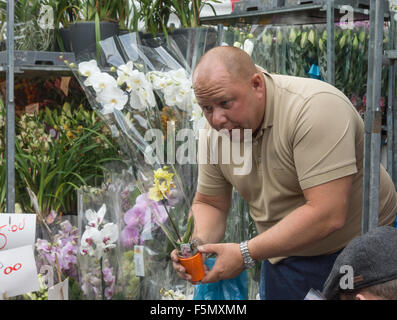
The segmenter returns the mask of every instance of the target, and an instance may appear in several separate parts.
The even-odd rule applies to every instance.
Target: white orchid
[[[122,65],[120,65],[117,69],[118,80],[122,80],[126,77],[131,76],[133,72],[133,63],[132,61],[128,61],[126,64]]]
[[[91,227],[97,228],[101,223],[103,220],[104,216],[106,212],[106,204],[103,204],[99,210],[97,211],[90,209],[86,210],[85,215],[86,218],[88,222],[88,225]]]
[[[200,138],[199,137],[199,130],[204,128],[205,122],[206,124],[206,119],[201,108],[194,97],[193,100],[192,115],[190,119],[193,123],[192,127],[195,134],[196,139]]]
[[[102,91],[97,95],[96,99],[103,107],[102,111],[100,111],[104,114],[108,114],[114,112],[114,109],[121,110],[123,109],[128,100],[128,96],[119,88],[115,87],[117,88],[109,88]]]
[[[169,72],[151,72],[148,76],[152,84],[154,89],[161,91],[164,97],[165,103],[169,106],[175,106],[184,111],[191,112],[192,108],[192,103],[193,91],[191,81],[187,76],[185,71],[182,67],[180,69],[168,71]]]
[[[166,76],[165,73],[159,72],[150,72],[147,74],[147,78],[152,84],[154,89],[157,90],[163,90],[167,85],[167,81],[170,81],[169,77]]]
[[[154,95],[151,85],[147,83],[144,83],[141,87],[131,91],[130,94],[130,104],[132,108],[136,109],[141,111],[149,107],[153,107],[156,105],[156,101]]]
[[[138,71],[140,70],[133,69],[133,64],[130,60],[127,64],[119,66],[117,72],[118,76],[117,80],[117,84],[120,86],[126,85],[126,90],[130,95],[130,104],[133,109],[141,110],[141,111],[149,107],[154,107],[156,104],[152,85],[143,72]]]
[[[98,242],[98,247],[101,247],[104,252],[105,252],[109,251],[112,247],[113,248],[117,246],[114,244],[118,239],[119,234],[117,225],[113,223],[107,223],[100,232],[100,242]]]
[[[87,255],[91,256],[95,255],[96,248],[96,244],[100,241],[101,237],[100,232],[96,227],[93,227],[87,226],[85,231],[82,236],[81,240],[80,249],[80,253],[83,255]]]
[[[86,77],[90,77],[101,72],[97,64],[96,60],[92,60],[79,63],[78,67],[79,73]]]
[[[106,206],[104,203],[97,212],[91,209],[86,210],[85,215],[88,222],[85,231],[82,236],[80,246],[80,254],[85,255],[94,256],[99,260],[103,255],[103,254],[116,246],[115,242],[118,240],[119,234],[117,225],[113,223],[107,223],[101,229],[101,224],[103,221],[106,211]]]
[[[117,88],[117,80],[107,73],[97,73],[87,78],[84,84],[87,86],[92,86],[96,92],[97,93],[99,93],[107,89],[110,89]]]
[[[176,106],[180,109],[184,111],[191,112],[192,104],[192,91],[190,82],[185,81],[178,84],[171,85],[167,86],[164,90],[164,96],[166,104],[170,106]]]
[[[176,70],[172,70],[168,72],[168,76],[175,81],[179,81],[183,82],[188,81],[188,78],[184,69],[182,68],[180,68]]]

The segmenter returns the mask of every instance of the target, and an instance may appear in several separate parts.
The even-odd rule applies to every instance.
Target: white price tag
[[[6,250],[29,245],[35,245],[36,220],[36,214],[0,214],[0,252]]]
[[[48,300],[68,300],[68,278],[63,281],[48,289]]]
[[[144,222],[144,226],[141,235],[141,240],[143,241],[147,240],[151,240],[153,239],[151,229],[152,231],[152,214],[150,208],[147,208],[146,212],[145,210]]]
[[[144,271],[144,258],[143,254],[144,250],[144,246],[139,245],[135,245],[134,248],[134,258],[135,272],[136,276],[140,276],[143,277],[145,276]]]
[[[0,251],[0,294],[4,293],[7,298],[26,293],[39,290],[39,284],[34,254],[33,245],[26,246],[4,251]]]

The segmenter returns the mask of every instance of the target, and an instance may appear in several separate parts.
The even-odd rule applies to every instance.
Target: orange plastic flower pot
[[[183,265],[186,270],[187,273],[190,274],[192,278],[191,281],[196,282],[201,280],[204,276],[204,270],[202,257],[200,252],[199,252],[194,255],[194,256],[186,258],[180,257],[179,258],[180,263]]]

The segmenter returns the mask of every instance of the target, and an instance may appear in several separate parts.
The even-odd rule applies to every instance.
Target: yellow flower
[[[76,138],[76,137],[71,131],[67,131],[66,135],[68,139]]]
[[[172,185],[172,178],[174,174],[172,173],[167,172],[169,171],[162,169],[164,168],[160,168],[154,171],[154,177],[155,181],[159,181],[164,180],[167,182],[167,185]]]
[[[169,194],[170,192],[170,188],[166,183],[166,181],[164,181],[161,183],[160,183],[157,181],[156,181],[152,188],[149,189],[149,198],[152,200],[156,201],[156,202],[167,198],[166,194]]]

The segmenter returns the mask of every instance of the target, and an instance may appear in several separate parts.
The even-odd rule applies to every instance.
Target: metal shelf
[[[259,10],[248,11],[244,13],[234,13],[227,15],[223,15],[207,17],[203,17],[200,19],[202,24],[222,24],[226,26],[238,24],[272,24],[276,25],[281,24],[325,24],[327,20],[326,4],[308,4],[298,6]],[[351,6],[353,9],[355,21],[360,20],[368,20],[369,13],[368,9]],[[334,16],[334,22],[339,22],[340,20],[345,14],[340,13],[340,9],[342,8],[342,4],[335,3],[334,7],[335,11]],[[346,5],[353,5],[352,1],[344,1]],[[388,13],[384,16],[388,18]]]
[[[75,57],[74,53],[66,52],[33,51],[14,51],[14,74],[17,75],[23,74],[25,76],[39,76],[45,74],[55,73],[58,75],[70,75],[72,72],[69,67],[64,63],[65,59],[69,63],[75,62]],[[0,73],[5,73],[7,70],[6,51],[0,51]]]

